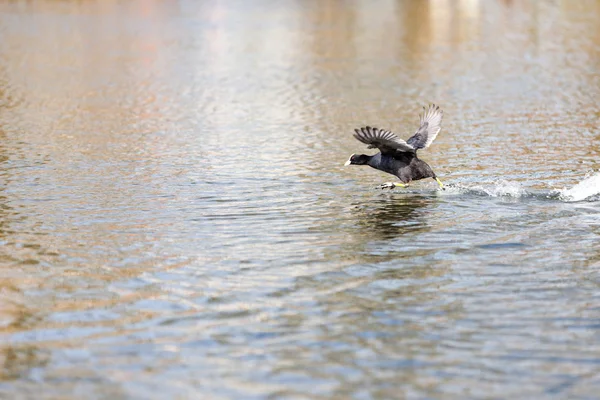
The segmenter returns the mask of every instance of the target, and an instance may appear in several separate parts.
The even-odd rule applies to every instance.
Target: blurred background
[[[257,398],[596,398],[600,390],[600,250],[599,99],[600,95],[600,1],[535,0],[227,1],[37,1],[0,2],[0,398],[125,398]],[[406,140],[418,127],[418,113],[431,102],[445,110],[442,132],[430,148],[419,153],[449,188],[441,192],[433,180],[416,182],[407,190],[381,191],[375,187],[393,177],[366,167],[341,167],[352,153],[373,154],[351,136],[353,129],[366,124],[392,130]]]

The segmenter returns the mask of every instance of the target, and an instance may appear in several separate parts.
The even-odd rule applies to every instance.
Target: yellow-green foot
[[[405,188],[409,186],[407,184],[391,182],[387,182],[382,184],[378,187],[381,189],[392,189],[396,187],[400,187]]]

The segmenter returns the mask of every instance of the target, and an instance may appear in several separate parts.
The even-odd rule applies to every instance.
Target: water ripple
[[[209,398],[432,398],[539,397],[589,398],[598,393],[598,290],[600,258],[596,249],[600,232],[598,156],[598,4],[591,2],[354,2],[350,4],[256,1],[252,2],[76,2],[0,3],[0,338],[0,398],[195,398],[200,393]],[[418,151],[447,186],[441,191],[432,180],[413,182],[408,189],[383,191],[376,187],[390,178],[371,168],[341,167],[350,154],[370,151],[352,137],[353,128],[368,124],[390,129],[406,140],[417,128],[420,108],[433,101],[445,110],[443,129],[431,148]]]

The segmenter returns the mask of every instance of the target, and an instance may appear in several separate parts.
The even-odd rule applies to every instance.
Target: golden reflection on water
[[[177,2],[171,1],[3,2],[0,7],[0,262],[4,276],[0,283],[1,382],[25,380],[34,369],[50,369],[49,376],[61,377],[53,368],[63,349],[93,347],[94,340],[121,339],[149,330],[143,324],[166,316],[214,319],[201,326],[222,346],[240,339],[234,333],[219,331],[228,317],[230,325],[284,320],[290,329],[308,326],[320,344],[341,336],[350,343],[346,352],[322,351],[324,364],[354,367],[354,351],[422,362],[458,365],[466,354],[447,353],[428,333],[472,317],[469,302],[446,296],[471,290],[462,280],[461,263],[485,264],[489,257],[467,246],[451,248],[457,236],[438,238],[445,227],[486,215],[488,205],[469,213],[432,194],[372,194],[371,187],[383,181],[378,171],[339,168],[349,154],[362,150],[349,134],[356,125],[373,124],[392,129],[405,138],[415,130],[421,105],[436,101],[446,111],[443,130],[433,147],[422,155],[444,178],[482,180],[506,176],[527,186],[549,188],[577,182],[585,172],[598,168],[598,111],[600,48],[600,1],[573,2],[447,0],[279,2]],[[275,372],[313,367],[313,347],[304,345],[300,352],[286,347],[274,349]],[[401,375],[420,394],[434,395],[444,383],[408,368]],[[117,371],[100,384],[102,394],[132,377]],[[501,259],[507,263],[533,262],[520,247]],[[270,285],[280,291],[278,304],[259,296]],[[262,306],[283,308],[300,296],[303,300],[284,316]],[[340,316],[332,323],[301,308],[308,303],[327,316]],[[390,368],[382,367],[372,384],[390,383]],[[500,236],[535,241],[539,230]],[[385,315],[402,313],[406,327],[398,328]],[[104,374],[90,369],[75,377],[92,380]],[[368,376],[378,365],[357,366],[359,376]],[[454,279],[466,287],[437,291]],[[181,341],[195,341],[198,329],[189,329]],[[582,255],[584,265],[593,266],[598,254]],[[560,249],[574,242],[553,246],[554,258],[566,257]],[[514,224],[499,217],[495,226],[516,229]],[[342,398],[350,394],[340,385],[330,392]],[[224,369],[238,361],[226,358],[217,360]],[[332,376],[357,391],[344,374]],[[378,339],[354,336],[357,329]],[[593,233],[572,222],[583,236]],[[407,334],[405,341],[396,341],[400,329]],[[455,335],[477,336],[468,329]],[[260,275],[275,264],[277,272]],[[574,301],[579,315],[586,307]],[[423,238],[441,242],[437,248]],[[528,215],[526,205],[517,213]]]

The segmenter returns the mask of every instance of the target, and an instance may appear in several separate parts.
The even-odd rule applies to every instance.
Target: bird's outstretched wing
[[[433,104],[427,109],[424,108],[425,112],[420,117],[420,126],[413,136],[412,136],[407,140],[407,144],[411,145],[415,150],[429,147],[434,140],[441,129],[441,124],[443,115],[443,111],[438,108],[440,107]]]
[[[367,144],[369,148],[378,148],[382,154],[389,154],[393,155],[397,152],[414,152],[415,148],[403,140],[396,136],[393,132],[372,127],[367,126],[359,129],[355,129],[354,137],[361,142]]]

